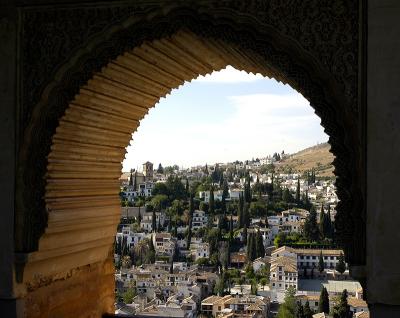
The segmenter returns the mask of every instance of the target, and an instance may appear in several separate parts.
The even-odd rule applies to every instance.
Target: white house
[[[205,212],[200,210],[195,210],[193,214],[192,225],[192,229],[195,230],[202,228],[207,226],[208,218]]]
[[[270,281],[271,299],[279,302],[283,301],[286,290],[290,287],[294,287],[296,291],[298,288],[298,277],[296,257],[290,256],[291,253],[287,253],[288,256],[276,256],[280,253],[271,256],[270,277]]]

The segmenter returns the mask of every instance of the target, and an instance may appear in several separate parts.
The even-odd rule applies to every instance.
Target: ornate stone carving
[[[297,1],[281,0],[259,1],[194,1],[170,2],[162,0],[126,6],[72,7],[48,9],[23,10],[22,49],[23,54],[21,127],[25,132],[20,158],[19,193],[20,201],[17,212],[17,251],[32,251],[37,249],[37,243],[46,226],[47,218],[43,198],[45,183],[46,157],[50,150],[51,140],[60,119],[72,98],[94,73],[120,54],[146,41],[169,35],[184,27],[201,36],[221,39],[254,51],[263,57],[266,63],[310,101],[330,138],[331,149],[336,158],[334,163],[339,197],[337,229],[351,263],[363,264],[365,260],[365,226],[362,188],[360,189],[362,170],[357,101],[358,51],[358,1],[326,1],[315,0]]]

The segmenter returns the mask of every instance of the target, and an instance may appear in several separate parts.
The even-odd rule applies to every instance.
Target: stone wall
[[[41,280],[41,286],[29,286],[26,294],[23,298],[23,305],[21,309],[22,313],[21,317],[40,318],[50,318],[54,317],[61,318],[81,317],[92,318],[100,318],[103,314],[114,312],[114,261],[110,259],[103,262],[96,263],[77,268],[50,278]]]
[[[367,108],[367,161],[368,165],[367,174],[367,288],[368,303],[377,305],[377,315],[372,317],[400,317],[400,309],[395,307],[388,307],[387,315],[382,304],[395,305],[400,305],[400,212],[399,180],[400,172],[400,27],[400,3],[396,0],[368,0],[368,37]]]

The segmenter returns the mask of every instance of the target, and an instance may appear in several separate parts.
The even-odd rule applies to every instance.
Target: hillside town
[[[251,317],[319,317],[348,317],[367,318],[369,314],[361,285],[350,276],[343,251],[336,245],[334,223],[338,199],[336,194],[333,176],[319,176],[317,168],[297,173],[279,170],[279,163],[286,155],[282,152],[261,159],[201,166],[184,169],[174,166],[154,168],[152,163],[146,162],[140,170],[132,170],[121,175],[121,220],[116,237],[114,254],[116,295],[115,312],[121,315],[137,315],[141,317],[214,317],[218,318]]]

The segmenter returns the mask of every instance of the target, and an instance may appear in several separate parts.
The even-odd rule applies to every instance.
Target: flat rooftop
[[[304,279],[299,280],[298,289],[300,291],[317,292],[319,293],[323,287],[327,288],[328,293],[341,293],[346,288],[349,293],[355,293],[358,289],[362,288],[360,283],[358,281],[350,280],[342,280],[338,281],[330,280],[326,280]]]

